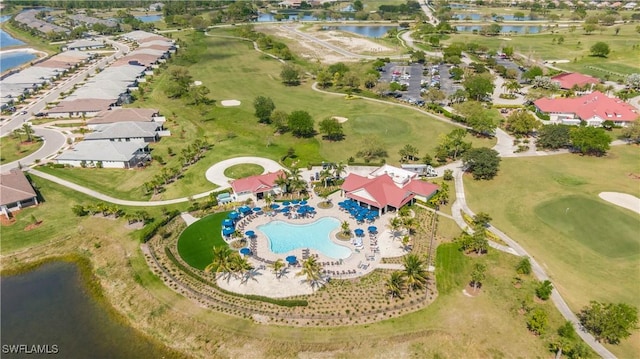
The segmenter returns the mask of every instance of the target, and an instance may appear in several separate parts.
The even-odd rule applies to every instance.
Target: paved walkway
[[[189,213],[188,212],[184,212],[180,214],[180,215],[182,219],[186,224],[188,226],[189,226],[199,220],[201,218],[197,218],[193,216]]]
[[[208,181],[219,186],[218,190],[226,189],[230,187],[230,182],[234,180],[225,176],[224,173],[225,169],[234,165],[243,164],[255,164],[264,168],[263,173],[274,172],[284,169],[278,162],[266,158],[258,157],[236,157],[219,162],[207,169],[205,176]]]

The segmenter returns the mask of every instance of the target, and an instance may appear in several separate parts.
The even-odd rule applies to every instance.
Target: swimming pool
[[[318,251],[327,256],[336,259],[343,259],[348,257],[351,253],[350,249],[332,242],[329,237],[330,233],[340,225],[340,221],[335,218],[329,217],[324,217],[312,223],[304,225],[292,224],[281,221],[272,221],[267,224],[258,226],[257,229],[264,233],[268,237],[270,249],[273,253],[280,254],[301,248],[307,248]]]

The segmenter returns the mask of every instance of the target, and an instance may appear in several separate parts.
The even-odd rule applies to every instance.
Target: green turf
[[[640,250],[639,223],[636,215],[629,211],[617,208],[611,205],[597,200],[579,196],[568,196],[566,197],[559,197],[536,206],[534,211],[538,218],[554,230],[576,240],[597,253],[612,258],[618,258],[636,255]]]
[[[470,266],[470,260],[459,249],[459,245],[452,243],[442,244],[437,247],[436,258],[436,274],[438,291],[442,294],[448,294],[455,290],[459,290],[465,287]]]
[[[0,164],[9,163],[18,160],[35,152],[42,147],[42,140],[38,139],[36,141],[28,142],[22,142],[20,138],[16,138],[13,136],[5,136],[0,143]]]
[[[212,259],[212,248],[215,246],[227,246],[221,235],[222,222],[227,216],[229,212],[219,212],[202,218],[185,229],[178,239],[178,251],[181,257],[190,265],[201,270],[211,263]]]
[[[264,168],[262,166],[255,164],[237,164],[239,165],[234,165],[225,169],[224,175],[230,178],[235,179],[243,178],[261,174],[264,172]]]

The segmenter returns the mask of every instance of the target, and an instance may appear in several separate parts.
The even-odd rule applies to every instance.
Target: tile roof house
[[[113,99],[80,98],[72,100],[60,102],[58,105],[51,109],[47,110],[49,117],[59,118],[64,117],[82,117],[80,116],[92,117],[114,105],[116,101]]]
[[[10,173],[0,174],[0,213],[8,218],[11,216],[11,212],[22,209],[22,208],[38,204],[37,195],[31,184],[22,171],[16,168],[11,170]]]
[[[95,126],[105,124],[121,122],[151,122],[164,123],[166,119],[162,116],[159,116],[158,109],[128,108],[115,107],[108,110],[102,111],[91,119],[87,121],[87,126],[91,129],[95,129]]]
[[[415,173],[387,165],[385,165],[380,168],[372,172],[368,177],[362,176],[352,173],[347,176],[342,186],[342,190],[345,196],[357,201],[361,204],[370,208],[379,210],[383,213],[390,210],[396,210],[407,204],[412,203],[416,199],[426,201],[434,195],[438,191],[438,186],[418,179]]]
[[[275,182],[280,177],[287,177],[284,171],[281,170],[276,172],[271,172],[264,174],[252,176],[235,180],[231,182],[231,186],[234,192],[234,199],[237,201],[243,201],[254,196],[255,195],[257,199],[261,199],[265,197],[265,194],[270,195],[280,194],[282,190]]]
[[[82,141],[76,144],[73,149],[65,151],[55,159],[57,163],[76,167],[91,166],[98,166],[99,161],[103,168],[133,168],[151,160],[147,143],[137,141],[131,142],[120,142],[105,140],[93,140],[91,141]]]
[[[599,79],[586,75],[578,73],[564,73],[552,77],[551,80],[559,84],[561,89],[571,89],[575,86],[582,87],[589,85],[594,85],[600,83]]]
[[[590,126],[601,126],[604,121],[609,120],[613,121],[618,126],[626,126],[637,119],[639,115],[638,110],[629,104],[616,98],[611,98],[598,91],[595,91],[590,94],[574,98],[543,98],[535,101],[534,104],[538,111],[549,114],[551,123],[573,125],[577,125],[584,121]]]

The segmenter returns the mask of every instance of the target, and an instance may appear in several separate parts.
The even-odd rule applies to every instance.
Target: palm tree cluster
[[[216,279],[219,273],[226,279],[229,280],[233,277],[246,281],[255,275],[254,268],[246,259],[237,252],[226,246],[215,246],[213,249],[213,256],[212,263],[205,268],[205,272],[209,273],[213,272]]]
[[[403,272],[393,272],[386,282],[387,293],[393,298],[398,298],[402,299],[402,295],[404,291],[422,289],[426,288],[429,276],[426,267],[426,262],[421,259],[418,255],[410,254],[404,258],[403,264],[405,268]]]
[[[340,179],[342,174],[345,173],[346,167],[342,162],[335,164],[331,164],[324,167],[322,171],[319,172],[320,181],[322,181],[325,188],[330,185],[334,184],[334,182]]]
[[[295,192],[299,196],[300,196],[307,191],[307,185],[306,181],[302,177],[301,172],[299,168],[294,168],[289,171],[288,175],[281,175],[275,180],[275,184],[279,186],[282,190],[283,194],[289,194],[292,199]]]
[[[405,206],[398,209],[398,216],[389,219],[389,222],[387,226],[391,231],[394,237],[398,237],[401,233],[401,229],[406,229],[409,235],[414,234],[419,225],[418,220],[412,216],[411,208]]]
[[[180,162],[183,167],[162,168],[160,173],[156,175],[149,181],[143,183],[143,187],[145,194],[149,194],[151,191],[155,195],[161,192],[165,186],[175,181],[180,178],[187,167],[194,164],[201,159],[210,147],[208,143],[200,139],[198,139],[181,151]]]
[[[321,274],[322,269],[322,265],[317,261],[315,257],[310,257],[303,262],[301,271],[296,274],[296,276],[304,276],[306,281],[313,289],[320,286],[324,281]]]
[[[474,252],[477,254],[483,254],[488,251],[489,245],[487,238],[487,234],[485,226],[475,225],[473,235],[466,232],[462,232],[462,234],[454,239],[454,242],[460,243],[460,249],[468,253],[470,252]]]
[[[15,129],[12,133],[14,137],[14,138],[18,138],[22,143],[22,135],[26,136],[26,142],[32,142],[33,140],[34,131],[30,124],[29,123],[25,123],[19,128]]]
[[[105,202],[99,202],[99,203],[87,205],[88,206],[76,205],[72,207],[72,211],[78,216],[101,214],[106,217],[112,215],[117,218],[124,214],[124,211],[119,207],[117,205],[104,203]],[[139,212],[144,212],[146,218],[149,218],[148,212],[141,211]]]

